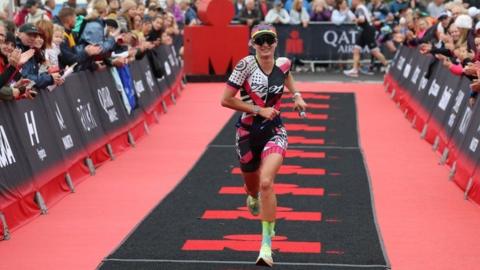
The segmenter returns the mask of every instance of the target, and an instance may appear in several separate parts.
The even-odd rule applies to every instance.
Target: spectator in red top
[[[269,10],[272,9],[273,5],[272,5],[271,1],[264,0],[260,0],[259,5],[259,9],[261,13],[262,21],[265,18]]]
[[[45,10],[46,14],[51,21],[53,18],[53,12],[55,8],[56,5],[55,0],[46,0],[43,9]]]

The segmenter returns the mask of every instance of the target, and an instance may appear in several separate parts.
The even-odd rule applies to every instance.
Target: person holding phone
[[[289,59],[282,57],[275,59],[274,55],[277,44],[277,34],[275,28],[268,24],[260,24],[252,28],[250,44],[255,48],[255,55],[250,55],[239,61],[229,78],[221,102],[222,106],[243,112],[237,123],[236,142],[236,151],[238,156],[247,194],[247,207],[252,215],[260,215],[262,226],[262,243],[256,264],[272,267],[273,263],[271,247],[271,240],[274,235],[277,201],[273,186],[275,177],[282,163],[288,145],[287,134],[280,117],[280,104],[285,85],[293,95],[294,107],[298,112],[304,112],[307,107],[299,91],[295,88],[293,76],[290,72],[291,63]],[[235,97],[240,90],[240,98]]]

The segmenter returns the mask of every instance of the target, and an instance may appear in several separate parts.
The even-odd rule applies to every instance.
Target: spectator
[[[373,16],[376,21],[382,22],[386,20],[390,12],[389,11],[388,6],[382,1],[384,0],[372,0],[367,6],[367,7]]]
[[[407,0],[393,0],[390,4],[390,12],[396,16],[400,13],[401,10],[406,10],[409,6],[409,4]]]
[[[444,3],[444,0],[434,0],[428,4],[427,7],[427,12],[433,17],[437,17],[442,13],[446,11]]]
[[[48,16],[47,16],[45,11],[39,8],[39,3],[35,0],[28,0],[26,4],[27,9],[28,13],[25,18],[25,23],[30,23],[34,24],[42,19],[49,20]]]
[[[120,29],[124,32],[128,32],[133,29],[133,19],[137,13],[137,5],[135,1],[133,0],[124,0],[121,5],[121,15],[117,17],[117,19]]]
[[[46,0],[45,3],[44,7],[43,7],[46,13],[46,14],[50,20],[52,20],[54,16],[53,17],[53,12],[55,8],[56,5],[55,0]]]
[[[275,0],[273,9],[270,9],[265,18],[265,22],[267,23],[274,24],[288,24],[290,21],[290,17],[287,11],[283,8],[283,4],[281,0]]]
[[[59,58],[58,58],[61,52],[60,47],[60,46],[63,41],[64,33],[64,28],[61,26],[57,24],[53,25],[53,35],[52,40],[51,47],[46,49],[46,53],[45,53],[47,61],[48,61],[51,66],[60,67],[59,62]]]
[[[310,17],[306,9],[303,5],[303,0],[294,0],[292,8],[290,11],[290,24],[295,25],[299,25],[300,23],[303,27],[307,27],[310,19]]]
[[[182,12],[179,6],[175,1],[176,0],[167,0],[166,3],[167,3],[166,12],[169,12],[174,15],[175,21],[178,23],[183,23],[184,19],[183,13]]]
[[[260,0],[259,4],[259,8],[261,15],[261,20],[264,20],[269,10],[273,7],[271,1],[264,0]]]
[[[24,64],[21,71],[22,77],[27,78],[33,82],[36,89],[43,89],[50,85],[59,85],[63,83],[63,79],[62,79],[60,74],[58,73],[49,74],[45,72],[40,72],[41,59],[38,57],[32,57]],[[22,52],[26,52],[35,47],[38,43],[40,33],[36,26],[30,23],[26,23],[19,28],[17,46]]]
[[[164,22],[163,17],[159,15],[153,20],[152,24],[152,28],[147,38],[147,41],[154,43],[157,46],[161,44],[161,36],[164,31]]]
[[[332,13],[331,21],[335,24],[340,25],[338,24],[349,23],[354,22],[355,18],[355,16],[348,6],[346,0],[336,0],[336,6]]]
[[[312,11],[310,19],[311,21],[315,21],[319,22],[324,21],[330,21],[332,13],[332,11],[328,9],[327,5],[325,1],[326,0],[314,0],[312,3]]]
[[[177,35],[180,34],[180,31],[176,21],[173,14],[169,13],[168,12],[165,16],[164,23],[164,28],[166,33],[172,37]]]
[[[24,24],[25,22],[25,18],[28,14],[29,12],[29,8],[28,10],[26,3],[15,15],[13,19],[14,23],[17,27]]]
[[[245,7],[245,0],[234,0],[234,4],[235,12],[234,20],[238,20],[239,17],[241,12]]]
[[[466,47],[467,47],[467,39],[469,31],[471,30],[473,26],[473,22],[472,18],[467,15],[462,14],[457,17],[454,23],[457,28],[458,28],[459,36],[458,40],[455,43],[455,48]],[[468,51],[476,49],[474,47],[472,48],[468,48]],[[452,47],[450,49],[453,51]]]
[[[479,9],[475,7],[470,7],[467,12],[468,12],[468,15],[473,19],[475,23],[479,21],[480,15],[480,9]]]
[[[142,32],[145,38],[146,39],[151,31],[152,29],[152,19],[149,17],[145,17],[142,22]]]
[[[238,19],[240,23],[248,25],[250,28],[259,23],[261,19],[261,13],[259,9],[256,9],[255,4],[255,0],[245,0],[245,8],[243,8],[239,15]]]
[[[101,47],[92,45],[85,46],[83,51],[77,44],[77,39],[72,31],[72,30],[75,25],[76,21],[76,17],[74,9],[67,7],[65,7],[60,10],[59,14],[59,18],[65,30],[64,34],[64,38],[60,46],[60,51],[59,62],[61,70],[67,66],[70,66],[77,63],[77,69],[81,69],[87,61],[89,57],[97,55],[101,52]]]
[[[119,0],[111,0],[108,2],[109,8],[108,17],[113,16],[117,16],[119,14],[120,10],[120,5]]]
[[[183,12],[184,10],[184,24],[187,25],[192,25],[199,24],[199,22],[200,22],[198,18],[197,13],[194,7],[190,5],[190,1],[188,0],[182,0],[180,4],[180,7]]]
[[[295,0],[286,0],[285,3],[284,7],[289,13],[292,10],[293,4]],[[304,0],[303,5],[309,14],[311,12],[311,8],[310,3],[311,2],[305,1]]]
[[[64,2],[63,7],[69,7],[75,10],[77,7],[77,5],[76,0],[68,0]]]
[[[146,8],[145,4],[144,4],[140,2],[137,7],[137,14],[140,14],[138,15],[144,16],[146,11]]]

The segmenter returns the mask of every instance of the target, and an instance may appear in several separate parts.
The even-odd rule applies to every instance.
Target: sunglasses
[[[276,38],[274,36],[270,35],[263,35],[258,37],[257,36],[254,40],[254,43],[257,45],[261,46],[266,42],[269,46],[275,43],[276,42]]]

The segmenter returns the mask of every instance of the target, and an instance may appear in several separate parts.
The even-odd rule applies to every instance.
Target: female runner
[[[254,27],[251,32],[251,44],[255,50],[255,55],[250,55],[240,60],[228,80],[221,102],[222,106],[243,112],[237,124],[236,141],[236,149],[238,156],[247,194],[247,206],[251,214],[256,216],[260,214],[262,225],[262,242],[256,265],[273,266],[271,246],[271,240],[274,234],[277,201],[273,186],[275,177],[282,163],[287,147],[287,133],[280,118],[280,103],[285,85],[293,95],[294,109],[300,112],[304,112],[307,106],[298,90],[294,87],[294,80],[290,72],[291,62],[286,58],[274,58],[274,54],[277,43],[277,35],[274,27],[267,24],[261,24]],[[240,89],[240,98],[235,97]]]

